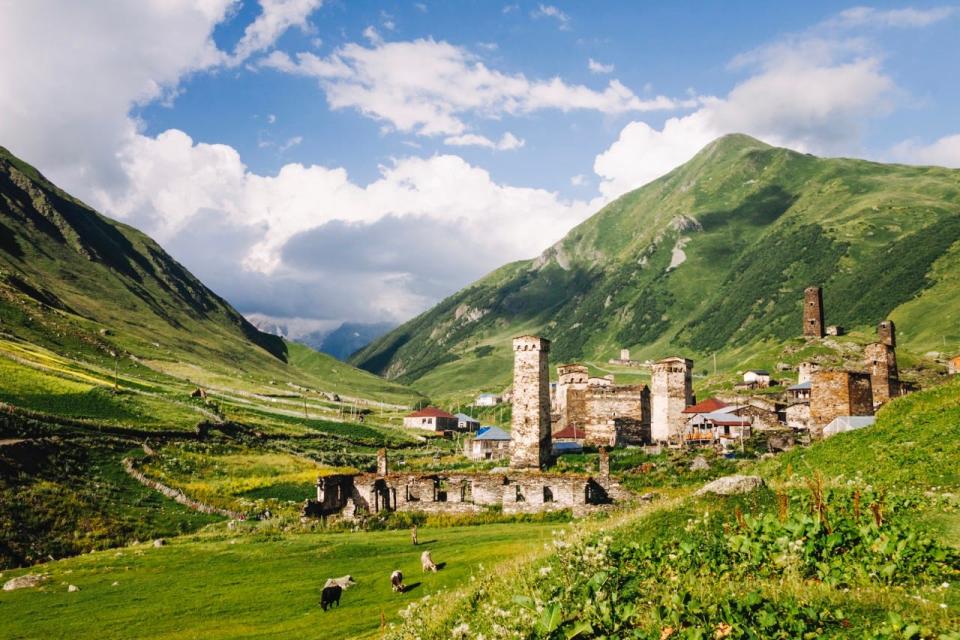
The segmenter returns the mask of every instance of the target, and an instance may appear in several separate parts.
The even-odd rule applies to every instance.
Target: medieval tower
[[[810,337],[823,338],[825,334],[824,329],[824,319],[822,293],[821,287],[809,287],[804,290],[803,325],[803,336]]]
[[[651,437],[653,441],[659,442],[671,440],[681,435],[685,424],[683,409],[693,404],[692,379],[693,361],[682,357],[668,357],[653,364],[651,390],[652,394],[651,405]]]
[[[892,348],[896,348],[895,323],[891,320],[884,320],[877,326],[877,333],[879,340],[879,342]]]
[[[551,457],[552,448],[550,410],[548,356],[550,341],[536,336],[523,336],[513,339],[513,348],[515,353],[512,411],[512,449],[510,467],[517,468],[539,469],[545,466]]]
[[[897,362],[894,348],[882,341],[868,345],[865,349],[865,357],[867,366],[870,372],[874,406],[877,407],[900,395],[900,389]],[[893,339],[892,332],[889,337]],[[882,333],[881,340],[885,337]]]

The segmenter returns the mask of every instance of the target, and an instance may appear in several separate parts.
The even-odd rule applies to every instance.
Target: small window
[[[523,495],[521,487],[518,483],[515,487],[515,502],[525,502],[525,498]]]
[[[551,488],[544,486],[543,489],[543,503],[549,503],[554,501],[553,493]]]

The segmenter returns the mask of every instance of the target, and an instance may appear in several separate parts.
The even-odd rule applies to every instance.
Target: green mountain
[[[359,367],[416,385],[431,394],[451,390],[450,384],[509,383],[510,337],[532,330],[553,340],[553,362],[582,359],[605,362],[627,347],[640,360],[680,352],[700,359],[711,354],[742,360],[755,344],[780,344],[799,333],[802,289],[812,284],[823,285],[827,323],[865,330],[886,317],[897,321],[900,344],[916,352],[960,347],[955,301],[960,268],[960,170],[882,164],[854,159],[826,159],[770,146],[744,135],[729,135],[714,141],[683,166],[607,205],[536,259],[507,264],[366,347],[350,359]]]
[[[113,369],[115,354],[126,370],[139,363],[150,369],[198,384],[247,384],[289,382],[320,390],[354,394],[359,386],[366,397],[397,402],[413,402],[418,395],[406,388],[349,367],[326,355],[297,356],[302,367],[291,366],[290,346],[280,338],[260,332],[238,312],[168,255],[156,242],[135,229],[102,216],[51,183],[35,169],[0,147],[0,339],[15,340]]]

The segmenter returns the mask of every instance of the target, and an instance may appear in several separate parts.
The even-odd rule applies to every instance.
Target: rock
[[[119,584],[119,582],[118,581],[114,581],[111,585],[112,586],[118,586]]]
[[[75,592],[79,591],[79,589],[76,585],[70,584],[68,587],[68,592]]]
[[[153,545],[155,548],[159,548],[165,545],[166,543],[164,539],[160,538],[153,541]]]
[[[3,586],[3,591],[10,591],[23,588],[33,588],[38,586],[46,580],[46,576],[41,574],[29,574],[6,581]]]
[[[654,492],[649,492],[640,496],[640,500],[645,502],[649,502],[657,499],[660,497],[658,493]]]
[[[748,493],[753,490],[764,485],[763,479],[758,476],[731,475],[717,479],[707,484],[697,491],[694,495],[703,495],[709,493],[722,496]]]
[[[690,471],[700,471],[709,470],[710,466],[706,459],[702,456],[697,456],[693,461],[690,467]]]

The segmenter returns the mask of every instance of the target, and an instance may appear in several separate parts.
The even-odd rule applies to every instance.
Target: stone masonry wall
[[[873,415],[873,403],[870,374],[863,372],[854,372],[842,370],[822,370],[813,373],[810,409],[811,431],[817,436],[822,435],[822,428],[839,416]]]
[[[550,414],[548,356],[550,344],[548,340],[534,336],[525,336],[514,339],[513,344],[515,358],[514,365],[512,427],[512,448],[510,468],[540,469],[549,461],[552,451]]]
[[[686,422],[683,409],[693,404],[692,381],[692,372],[693,362],[688,359],[675,357],[662,360],[653,365],[651,389],[651,436],[654,441],[661,442],[678,437],[682,432]]]
[[[865,349],[865,357],[867,366],[870,372],[874,406],[879,406],[900,395],[899,380],[895,349],[882,341],[868,345]]]
[[[803,336],[808,337],[823,338],[825,333],[822,292],[821,287],[807,287],[804,292],[803,319]]]

